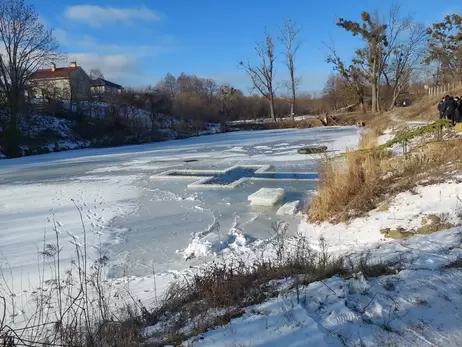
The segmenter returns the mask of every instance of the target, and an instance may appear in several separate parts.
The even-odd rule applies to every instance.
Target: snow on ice
[[[248,196],[248,199],[252,205],[268,206],[272,206],[276,204],[281,201],[284,197],[285,192],[283,188],[262,188],[254,193]]]
[[[292,292],[251,308],[241,317],[202,336],[193,345],[227,346],[231,344],[341,346],[340,338],[350,344],[372,345],[389,341],[405,346],[420,341],[437,345],[456,346],[462,339],[457,319],[442,321],[443,312],[456,318],[462,304],[455,294],[462,282],[457,268],[441,273],[432,272],[460,256],[460,228],[405,240],[386,240],[379,230],[386,228],[416,229],[427,215],[440,215],[451,224],[459,223],[461,183],[452,182],[418,188],[414,193],[402,193],[392,200],[387,211],[374,211],[347,224],[308,224],[297,212],[313,192],[316,183],[287,185],[281,182],[253,182],[233,190],[194,191],[187,188],[188,182],[168,180],[156,181],[148,177],[167,170],[204,169],[222,170],[234,165],[274,165],[278,171],[310,172],[316,170],[319,156],[296,154],[301,146],[326,145],[332,152],[356,146],[360,128],[332,128],[229,133],[154,144],[103,149],[89,149],[0,161],[0,248],[3,268],[11,268],[9,279],[14,292],[27,298],[28,283],[37,283],[37,257],[44,238],[53,238],[56,228],[64,242],[65,261],[70,262],[74,246],[69,242],[82,243],[82,231],[78,208],[89,231],[88,243],[98,249],[101,244],[110,261],[111,269],[109,275],[113,290],[122,292],[130,285],[131,294],[148,306],[152,306],[173,280],[193,275],[208,259],[227,261],[240,257],[250,261],[259,257],[273,257],[271,224],[282,218],[289,226],[287,245],[295,245],[300,237],[308,238],[315,249],[321,236],[326,240],[330,251],[337,253],[351,253],[371,250],[378,259],[392,259],[404,253],[411,264],[398,275],[371,280],[359,277],[350,279],[331,278],[323,283],[314,283],[305,288],[303,301],[298,302]],[[249,205],[247,197],[262,188],[285,190],[287,199],[282,207],[261,207]],[[382,281],[392,281],[396,289],[389,293],[383,288]],[[453,333],[437,333],[439,328]],[[399,307],[398,313],[394,311],[395,302]],[[374,297],[379,292],[389,295]],[[396,319],[389,320],[390,315],[396,315]],[[120,269],[130,269],[128,274]]]

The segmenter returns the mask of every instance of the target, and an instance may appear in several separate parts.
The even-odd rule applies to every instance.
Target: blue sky
[[[39,14],[47,25],[54,28],[62,50],[68,53],[69,60],[75,60],[86,69],[100,68],[107,79],[128,86],[138,86],[154,84],[168,72],[177,75],[182,72],[216,79],[219,83],[227,82],[247,91],[250,85],[245,73],[238,68],[238,60],[255,59],[254,48],[255,42],[263,39],[264,27],[276,36],[284,18],[291,18],[303,27],[299,38],[302,44],[297,57],[297,70],[302,79],[301,89],[305,91],[321,91],[332,68],[325,62],[327,50],[322,42],[330,43],[332,39],[341,57],[349,58],[358,40],[334,25],[338,17],[358,20],[362,10],[372,11],[376,8],[388,9],[393,0],[365,0],[359,1],[331,0],[327,1],[303,0],[236,0],[232,1],[214,0],[93,0],[69,1],[41,0],[34,3]],[[416,19],[428,25],[447,14],[462,11],[458,2],[421,0],[401,0],[403,13],[413,13]],[[284,78],[284,68],[281,64],[283,56],[278,56],[277,80]]]

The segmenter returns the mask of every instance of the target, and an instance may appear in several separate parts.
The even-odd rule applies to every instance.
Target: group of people
[[[438,103],[438,110],[440,119],[446,118],[445,119],[451,120],[451,124],[454,125],[458,123],[462,122],[462,97],[455,97],[447,95]]]

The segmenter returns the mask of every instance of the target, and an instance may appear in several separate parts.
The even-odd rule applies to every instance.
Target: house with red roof
[[[90,97],[90,91],[91,79],[87,74],[84,69],[77,65],[77,62],[71,62],[69,66],[57,68],[55,63],[51,63],[50,68],[44,69],[40,69],[31,74],[29,78],[29,93],[34,98],[40,98],[68,100],[74,101],[85,100]]]

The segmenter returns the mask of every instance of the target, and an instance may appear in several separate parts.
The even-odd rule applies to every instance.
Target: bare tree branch
[[[279,30],[281,31],[279,39],[284,47],[284,62],[288,70],[290,78],[290,81],[287,86],[291,93],[291,116],[294,117],[296,110],[296,88],[301,83],[301,79],[295,77],[295,57],[302,43],[296,41],[301,29],[296,23],[290,19],[286,19],[283,28]]]
[[[260,62],[258,65],[253,65],[249,62],[245,63],[241,61],[239,65],[244,69],[251,80],[254,89],[255,89],[264,97],[268,100],[270,108],[270,115],[272,120],[275,120],[274,103],[275,92],[274,79],[274,65],[275,61],[274,44],[270,35],[265,30],[265,38],[264,42],[257,43],[255,49]]]
[[[363,74],[358,67],[354,63],[354,59],[348,67],[344,63],[337,54],[334,44],[331,47],[324,43],[330,52],[327,58],[327,62],[333,64],[335,71],[345,80],[347,84],[354,92],[356,96],[357,104],[359,104],[363,112],[365,112],[364,97],[364,87],[365,83]]]
[[[10,108],[10,129],[15,133],[17,126],[17,120],[20,104],[23,98],[26,85],[29,76],[40,67],[61,57],[56,53],[58,46],[58,42],[54,39],[52,30],[46,29],[39,19],[39,17],[33,6],[26,5],[23,0],[4,0],[0,2],[0,88],[4,93]]]
[[[92,80],[97,79],[99,78],[104,79],[104,75],[103,74],[99,68],[94,68],[89,71],[89,76]]]
[[[425,52],[425,48],[426,30],[424,25],[414,21],[413,17],[409,15],[402,17],[400,13],[400,6],[396,5],[392,5],[386,18],[387,26],[386,32],[388,44],[383,50],[381,70],[387,86],[389,90],[388,105],[388,109],[392,109],[404,89],[408,86],[412,76],[422,65]]]

